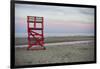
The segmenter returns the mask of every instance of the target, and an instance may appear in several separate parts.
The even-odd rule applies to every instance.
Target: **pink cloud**
[[[94,23],[88,23],[76,21],[59,21],[61,20],[57,21],[56,20],[52,21],[48,21],[48,23],[46,20],[46,25],[44,25],[50,28],[60,28],[73,29],[94,29]]]

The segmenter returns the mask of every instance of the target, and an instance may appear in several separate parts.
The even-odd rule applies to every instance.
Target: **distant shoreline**
[[[44,33],[44,37],[59,37],[66,36],[64,37],[73,36],[94,36],[94,34],[86,34],[80,33],[74,34],[62,33]],[[17,33],[16,32],[15,37],[27,37],[29,35],[26,33]]]

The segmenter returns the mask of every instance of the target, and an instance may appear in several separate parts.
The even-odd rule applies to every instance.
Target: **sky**
[[[73,34],[73,35],[77,34],[92,35],[94,34],[94,8],[90,8],[74,7],[69,7],[65,6],[67,7],[61,6],[55,6],[39,5],[35,5],[19,4],[15,4],[15,36],[18,37],[24,37],[22,36],[26,37],[27,35],[27,16],[38,16],[42,17],[40,16],[44,17],[44,32],[45,36],[48,36],[53,35],[51,36],[59,35],[57,36],[62,35],[66,35],[70,34],[69,35]]]

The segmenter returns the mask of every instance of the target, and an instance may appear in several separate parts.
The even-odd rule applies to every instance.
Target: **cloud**
[[[65,7],[53,6],[49,6],[41,5],[43,6],[39,5],[30,5],[20,4],[16,4],[16,16],[19,16],[24,18],[29,15],[33,15],[34,17],[34,15],[39,16],[44,16],[45,18],[52,19],[67,20],[77,20],[81,21],[92,22],[94,19],[93,15],[94,17],[94,9],[92,8],[85,8],[71,7]]]
[[[86,33],[94,33],[94,9],[92,8],[87,8],[71,7],[53,6],[37,5],[33,5],[19,4],[15,4],[15,25],[16,23],[15,28],[16,29],[15,32],[18,33],[26,33],[27,31],[27,16],[42,16],[44,17],[45,31],[46,32],[50,33],[51,32],[62,33],[66,32],[67,33],[73,32],[74,33],[81,33],[79,32],[83,33],[81,32]]]

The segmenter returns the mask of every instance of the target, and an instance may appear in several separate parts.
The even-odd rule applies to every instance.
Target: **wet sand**
[[[50,46],[46,46],[46,50],[33,50],[35,51],[30,50],[26,50],[26,47],[21,47],[23,48],[16,47],[15,50],[15,63],[16,67],[18,65],[28,65],[43,64],[58,63],[64,63],[73,62],[77,62],[94,61],[94,49],[95,45],[94,47],[94,42],[89,42],[87,43],[70,44],[54,45]]]

